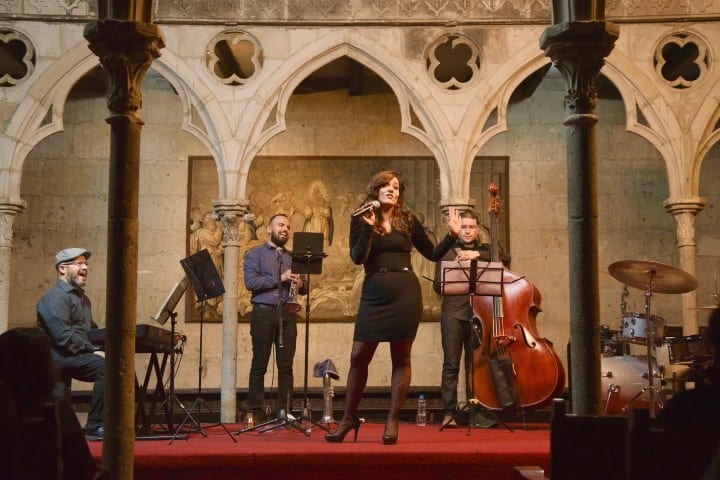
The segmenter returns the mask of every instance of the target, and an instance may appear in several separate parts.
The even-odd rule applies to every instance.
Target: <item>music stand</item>
[[[188,421],[192,422],[194,430],[201,433],[206,438],[207,434],[202,428],[199,422],[192,416],[193,412],[199,413],[203,405],[209,413],[213,413],[202,396],[202,375],[203,365],[202,361],[203,341],[203,322],[205,302],[210,299],[220,296],[226,291],[207,249],[204,249],[180,261],[182,267],[195,292],[197,299],[200,303],[200,327],[198,373],[198,386],[196,400],[188,411],[184,420],[178,427],[170,442],[171,444]],[[220,422],[218,423],[236,444],[237,442],[224,424]]]
[[[504,265],[500,262],[484,262],[475,260],[467,261],[441,261],[441,289],[442,295],[467,295],[472,310],[474,296],[502,297]],[[473,388],[474,370],[474,357],[470,361],[471,369],[466,384],[466,388],[471,394],[467,401],[469,406],[468,431],[469,435],[473,419],[477,410],[481,406],[475,397]],[[475,315],[471,320],[471,326],[473,333],[477,336],[480,346],[484,343],[480,323]],[[500,419],[490,409],[485,409],[496,421],[504,426],[509,431],[513,433],[513,429]],[[440,432],[444,429],[446,425],[441,425]]]
[[[304,369],[303,405],[300,420],[306,420],[329,433],[331,431],[327,426],[313,420],[311,416],[310,400],[308,394],[309,337],[310,303],[310,279],[312,274],[322,274],[322,259],[328,255],[323,252],[324,235],[320,233],[304,232],[296,232],[293,237],[293,246],[291,272],[305,275],[306,283],[305,324]]]
[[[175,331],[177,313],[174,310],[185,292],[189,283],[186,277],[182,276],[174,286],[156,314],[150,317],[161,325],[165,325],[169,318],[171,325],[171,335],[170,364],[171,368],[169,380],[169,389],[168,394],[164,401],[157,407],[156,411],[162,408],[166,408],[167,430],[171,434],[175,433],[173,428],[174,410],[175,405],[179,406],[182,411],[187,415],[188,411],[175,395],[175,386],[174,384],[176,364],[176,329]],[[174,435],[171,438],[178,436]]]

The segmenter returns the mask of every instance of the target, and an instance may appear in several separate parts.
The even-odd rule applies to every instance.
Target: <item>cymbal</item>
[[[648,288],[648,284],[652,281],[652,291],[659,293],[668,293],[677,294],[689,292],[697,288],[697,280],[693,275],[675,267],[657,262],[634,260],[626,260],[613,263],[609,267],[609,273],[616,279],[627,285],[644,290]]]
[[[718,305],[712,305],[710,306],[690,307],[689,310],[714,310],[720,308],[720,306]]]

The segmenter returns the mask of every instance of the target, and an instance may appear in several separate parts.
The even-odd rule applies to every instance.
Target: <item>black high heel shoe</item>
[[[384,445],[393,445],[397,443],[398,435],[398,422],[391,422],[385,424],[385,429],[382,435],[382,441]]]
[[[355,417],[348,420],[343,420],[335,431],[331,433],[326,434],[325,437],[326,441],[333,443],[342,443],[346,435],[350,430],[354,430],[354,442],[358,441],[357,440],[358,432],[360,427],[360,423],[359,418]]]

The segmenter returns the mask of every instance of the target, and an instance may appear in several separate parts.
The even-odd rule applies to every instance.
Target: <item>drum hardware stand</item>
[[[209,406],[202,396],[203,346],[203,332],[205,303],[209,299],[222,295],[225,291],[216,268],[212,262],[208,251],[205,249],[185,259],[180,262],[195,291],[197,299],[200,304],[198,377],[198,386],[196,400],[186,414],[185,418],[177,428],[168,444],[172,444],[189,420],[192,424],[191,432],[195,431],[201,433],[203,437],[207,437],[207,433],[203,429],[198,420],[193,417],[193,413],[199,414],[203,406],[209,413],[213,413]],[[221,420],[217,425],[221,426],[235,444],[237,441]],[[187,262],[195,257],[197,263]],[[208,282],[207,288],[203,282]]]
[[[628,403],[630,404],[646,390],[649,394],[649,415],[651,419],[655,417],[655,409],[656,399],[662,409],[662,402],[661,397],[654,385],[653,361],[656,357],[655,334],[655,322],[650,315],[653,284],[656,273],[655,270],[650,270],[650,278],[647,284],[647,290],[644,294],[645,300],[645,311],[647,323],[646,332],[646,351],[648,367],[648,387],[644,388],[633,397]]]
[[[445,281],[446,270],[461,270],[467,278],[468,288],[467,294],[471,312],[473,307],[473,300],[476,295],[502,297],[502,276],[504,268],[501,262],[482,262],[486,267],[478,267],[478,260],[470,260],[467,273],[459,261],[455,267],[442,267],[441,284],[461,282]],[[502,426],[512,433],[514,430],[502,420],[491,410],[483,407],[475,397],[473,385],[474,375],[474,349],[471,348],[470,371],[467,375],[466,388],[469,394],[468,403],[468,418],[467,435],[470,435],[472,424],[478,409],[489,416],[493,421]],[[479,318],[474,315],[471,321],[471,328],[481,347],[483,346],[482,326]],[[446,425],[441,425],[439,431],[443,431]]]

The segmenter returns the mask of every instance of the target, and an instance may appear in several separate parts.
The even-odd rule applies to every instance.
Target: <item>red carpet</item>
[[[400,424],[398,444],[387,446],[381,444],[382,423],[367,423],[361,425],[357,443],[352,443],[352,433],[348,434],[343,444],[330,444],[324,440],[324,431],[315,426],[308,437],[293,428],[284,427],[263,433],[247,432],[233,437],[239,442],[234,443],[221,426],[206,427],[207,438],[198,432],[189,434],[187,439],[177,439],[171,444],[166,440],[144,440],[135,442],[135,480],[211,480],[252,479],[273,480],[386,479],[403,480],[444,479],[504,480],[514,478],[513,467],[519,465],[539,465],[549,472],[549,424],[512,425],[512,432],[502,427],[491,429],[468,428],[448,429],[440,432],[438,424],[419,427],[413,424]],[[103,444],[91,441],[90,446],[93,456],[100,460]],[[230,432],[237,432],[242,426],[228,425]]]

